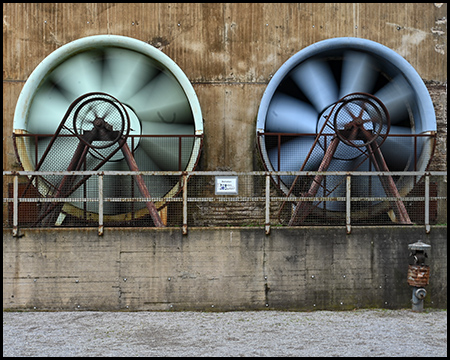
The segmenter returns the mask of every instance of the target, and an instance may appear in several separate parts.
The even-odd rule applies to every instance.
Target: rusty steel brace
[[[165,226],[159,214],[155,205],[152,201],[147,201],[146,206],[149,211],[151,217],[156,227],[165,227]],[[138,166],[126,142],[122,147],[122,151],[129,166],[130,170],[135,171],[139,171]],[[149,191],[143,179],[142,175],[138,174],[133,176],[136,183],[142,195],[146,198],[151,198]]]
[[[391,175],[385,175],[387,176],[380,175],[379,178],[382,185],[387,195],[397,198],[393,203],[393,210],[395,214],[398,219],[400,224],[404,224],[408,225],[412,224],[404,204],[400,198],[400,194]],[[370,157],[377,171],[383,171],[388,172],[389,170],[379,147],[375,142],[367,146]]]
[[[89,144],[94,140],[95,136],[91,136],[84,139],[87,143],[80,142],[68,167],[67,171],[75,171],[79,169],[86,156]],[[59,215],[64,204],[60,203],[50,203],[36,222],[45,225],[50,225],[54,223]],[[67,180],[68,176],[66,174],[62,180],[54,197],[68,196],[77,189],[75,188],[70,191],[73,181]],[[121,147],[122,151],[131,171],[139,171],[137,164],[124,138],[122,139],[123,143]],[[153,202],[149,201],[145,203],[156,228],[157,227],[165,227],[165,226]],[[138,174],[134,176],[137,185],[142,195],[147,198],[151,197],[147,187],[141,175]],[[77,188],[88,179],[85,177],[84,181],[80,182],[77,187]]]
[[[379,177],[386,194],[398,198],[392,203],[394,204],[393,209],[395,214],[399,220],[399,223],[408,225],[412,224],[406,209],[400,198],[400,195],[393,179],[391,175],[386,175],[387,178],[380,175]],[[368,143],[367,147],[369,155],[377,171],[382,172],[380,171],[390,172],[379,147],[375,142],[372,141]],[[312,206],[311,202],[300,201],[297,204],[289,222],[289,226],[293,226],[302,223],[312,210]],[[328,147],[323,159],[319,167],[318,171],[326,171],[337,148],[339,141],[339,137],[335,136]],[[318,174],[315,177],[308,192],[302,196],[306,197],[314,197],[318,190],[323,179],[324,175]],[[365,134],[367,139],[370,140],[369,134]]]
[[[293,226],[303,222],[304,220],[312,210],[312,205],[310,201],[304,201],[300,200],[295,208],[294,212],[289,222],[289,226]],[[326,171],[328,168],[339,143],[339,139],[336,134],[331,141],[329,145],[322,161],[319,167],[318,171]],[[314,177],[313,181],[309,190],[306,194],[303,194],[304,197],[313,197],[316,195],[324,176],[324,175],[319,174]],[[299,220],[298,218],[300,213],[302,214]]]

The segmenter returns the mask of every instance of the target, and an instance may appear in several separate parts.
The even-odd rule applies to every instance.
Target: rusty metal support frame
[[[3,176],[13,176],[13,198],[3,198],[3,202],[12,203],[13,220],[12,233],[15,237],[19,236],[19,207],[21,202],[34,202],[49,203],[54,202],[54,198],[20,198],[18,188],[19,176],[63,175],[69,175],[98,176],[99,193],[97,198],[58,198],[58,202],[86,202],[91,201],[99,203],[99,214],[98,233],[102,236],[104,231],[103,216],[103,202],[108,201],[126,201],[119,198],[103,198],[103,179],[104,175],[113,176],[150,176],[173,175],[178,176],[183,180],[181,185],[183,209],[183,235],[188,233],[188,202],[203,201],[215,201],[217,198],[201,198],[189,197],[188,186],[188,178],[198,176],[227,176],[231,175],[242,176],[265,176],[265,195],[261,198],[251,198],[252,201],[265,201],[265,233],[269,234],[271,229],[270,216],[270,207],[271,201],[284,201],[284,197],[271,196],[270,189],[271,180],[273,177],[289,175],[294,176],[319,176],[334,175],[346,177],[346,195],[342,198],[326,198],[330,201],[337,200],[346,202],[346,216],[345,225],[347,233],[351,233],[351,202],[367,201],[367,198],[351,197],[351,178],[357,176],[405,176],[424,177],[425,187],[425,195],[411,200],[418,201],[424,201],[425,205],[424,222],[426,234],[431,231],[429,214],[430,210],[430,201],[438,199],[430,196],[430,176],[447,176],[447,172],[443,171],[411,172],[403,172],[357,171],[353,172],[333,171],[302,171],[289,171],[271,172],[265,171],[243,172],[197,171],[170,171],[166,172],[144,171],[64,171],[60,172],[40,171],[3,171]],[[308,202],[322,200],[318,197],[290,197],[289,201],[299,201]],[[160,201],[160,198],[137,197],[132,199],[138,201]],[[395,201],[399,199],[389,195],[384,201]],[[250,199],[236,197],[234,201],[247,201]],[[405,197],[400,200],[412,199]]]
[[[265,177],[265,204],[265,231],[266,235],[270,234],[270,176],[266,174]]]
[[[188,198],[187,189],[187,182],[188,178],[187,173],[183,173],[182,183],[182,187],[183,207],[183,220],[182,231],[183,235],[187,235],[188,230],[187,217],[188,214],[187,209],[187,202]]]
[[[199,161],[203,145],[203,134],[196,134],[192,135],[184,134],[179,134],[175,135],[130,135],[127,137],[131,139],[133,150],[134,138],[178,138],[178,168],[181,172],[182,144],[182,138],[194,138],[194,144],[196,139],[200,139],[197,156],[192,167],[195,169]],[[53,138],[50,140],[54,142],[55,134],[31,134],[25,133],[17,134],[13,133],[13,142],[16,156],[21,166],[19,153],[16,139],[21,137],[34,139],[35,143],[35,162],[38,168],[49,149],[49,146],[41,157],[41,160],[38,159],[38,138],[46,137]],[[79,143],[79,155],[74,156],[71,163],[66,171],[70,172],[79,170],[84,163],[87,148],[86,144]],[[124,139],[119,139],[120,145],[114,153],[121,149],[128,164],[131,171],[139,171],[135,161],[130,159],[135,157]],[[160,227],[165,226],[158,212],[165,206],[165,204],[160,208],[157,209],[153,203],[149,202],[146,204],[155,226]],[[61,190],[66,180],[65,178],[59,186],[59,189],[55,189],[63,198],[71,195],[71,193],[85,183],[91,175],[86,175],[73,186],[71,191],[61,195]],[[135,180],[141,193],[147,198],[151,197],[146,186],[141,177],[137,174]],[[34,180],[37,181],[41,178],[45,183],[45,179],[36,175],[30,176],[27,186],[20,197],[23,197]],[[47,216],[49,212],[53,211],[58,207],[58,203],[47,203],[46,206],[47,210],[44,215]],[[76,135],[61,134],[60,137],[75,137]],[[97,167],[92,171],[99,170],[99,165]],[[181,186],[177,193],[182,191]],[[99,233],[103,233],[103,230],[99,230]],[[60,213],[60,211],[55,211],[55,213]],[[59,127],[62,128],[62,123]],[[49,223],[52,221],[45,221]]]
[[[147,201],[146,206],[149,211],[151,217],[155,226],[158,227],[165,227],[165,226],[156,208],[156,207],[152,201]],[[122,151],[131,171],[139,172],[138,166],[126,142],[122,147]],[[151,198],[149,191],[143,179],[142,175],[136,174],[134,177],[136,183],[142,195],[147,198]]]
[[[394,212],[400,220],[401,223],[407,224],[411,224],[411,222],[398,193],[389,171],[385,163],[384,159],[378,146],[374,144],[367,144],[367,150],[368,156],[373,162],[382,164],[376,168],[376,171],[385,173],[388,178],[386,181],[380,175],[380,180],[384,187],[388,196],[393,194],[397,199],[392,200]],[[302,166],[299,171],[303,171],[305,165],[313,149],[322,135],[325,139],[329,136],[335,137],[335,134],[326,134],[322,132],[327,124],[326,120],[318,134],[302,133],[266,133],[262,131],[257,133],[257,146],[261,157],[263,158],[261,142],[265,136],[271,137],[276,137],[278,153],[277,155],[278,161],[278,168],[275,172],[280,172],[280,155],[281,136],[293,137],[304,136],[315,136],[314,142]],[[414,171],[417,171],[417,137],[423,137],[434,139],[431,152],[431,158],[434,153],[436,145],[436,132],[421,134],[397,134],[388,136],[414,138]],[[291,193],[299,176],[297,174],[286,196],[286,201],[291,201]],[[280,175],[271,177],[274,183],[278,188],[281,188],[280,179]],[[429,207],[429,203],[426,203],[425,211],[426,223],[429,224]],[[327,153],[330,149],[332,143],[330,143],[321,165],[327,163]],[[311,187],[314,187],[318,182],[319,177],[313,180]],[[291,225],[298,221],[293,215],[290,221]],[[283,202],[278,213],[279,217],[286,202]],[[308,201],[302,205],[307,208],[312,207]],[[263,162],[266,170],[271,171],[265,162]],[[312,193],[308,192],[304,197],[310,197]],[[431,231],[428,224],[427,232]],[[429,179],[426,178],[425,187]],[[347,225],[349,230],[351,225]],[[387,135],[379,135],[384,137]],[[329,171],[328,175],[332,175]],[[322,170],[319,167],[318,171]]]
[[[103,183],[104,185],[103,173],[98,174],[98,188],[99,192],[98,199],[99,219],[98,230],[98,236],[102,236],[104,232],[103,217],[103,205],[104,201],[103,196]]]

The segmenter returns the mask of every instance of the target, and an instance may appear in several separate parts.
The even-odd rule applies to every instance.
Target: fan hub
[[[374,141],[381,136],[379,143],[379,147],[389,131],[390,123],[389,113],[383,103],[373,95],[361,93],[354,93],[345,96],[335,104],[329,117],[333,124],[334,130],[336,134],[342,142],[349,146],[358,147],[366,146]]]

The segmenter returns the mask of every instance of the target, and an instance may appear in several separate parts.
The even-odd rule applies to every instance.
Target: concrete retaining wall
[[[180,229],[171,228],[159,229],[106,229],[104,236],[98,237],[96,229],[22,230],[24,237],[12,238],[10,230],[3,230],[3,309],[72,310],[226,310],[283,309],[287,310],[346,309],[374,307],[387,308],[409,308],[412,291],[406,281],[408,262],[408,244],[420,240],[432,245],[429,261],[431,273],[425,307],[447,308],[447,227],[434,227],[428,236],[422,227],[353,227],[349,236],[343,228],[273,228],[270,235],[265,235],[263,228],[189,228],[188,235],[183,236]]]

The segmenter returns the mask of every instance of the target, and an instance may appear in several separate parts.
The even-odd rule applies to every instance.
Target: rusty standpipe
[[[409,265],[407,280],[409,285],[413,287],[412,298],[412,311],[417,312],[422,312],[424,308],[424,298],[426,297],[427,293],[424,287],[429,284],[430,269],[429,265],[425,265],[425,260],[428,256],[426,251],[430,249],[432,245],[425,244],[420,240],[415,243],[407,245],[410,252],[409,256],[413,263]]]

